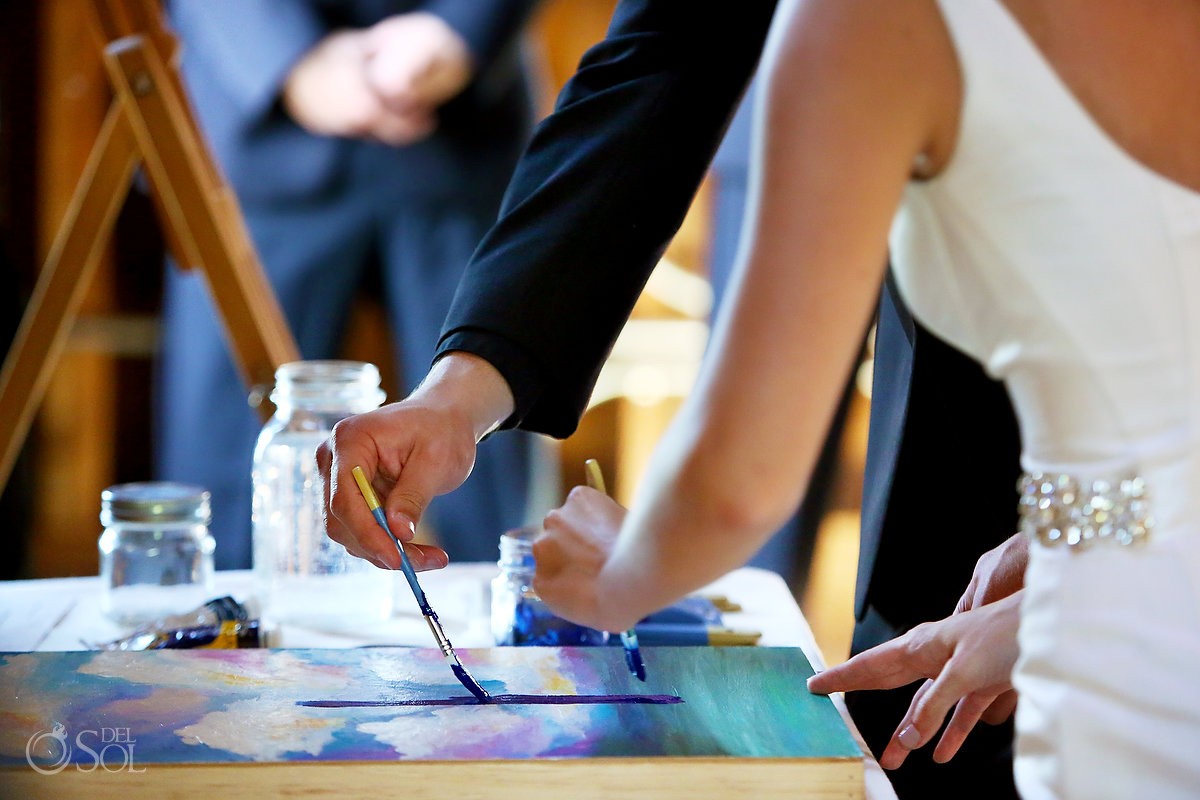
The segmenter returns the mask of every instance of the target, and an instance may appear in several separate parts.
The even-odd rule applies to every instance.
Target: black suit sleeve
[[[555,111],[539,127],[510,184],[498,222],[482,241],[459,287],[439,343],[438,356],[455,349],[484,356],[504,375],[516,397],[516,412],[505,424],[559,436],[570,435],[579,421],[601,367],[654,265],[681,223],[760,56],[774,4],[754,1],[720,14],[688,4],[645,0],[626,0],[618,6],[605,39],[587,53],[560,96]]]

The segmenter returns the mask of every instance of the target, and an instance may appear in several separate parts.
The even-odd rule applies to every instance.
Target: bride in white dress
[[[629,515],[596,493],[580,489],[546,520],[547,537],[539,543],[537,590],[560,614],[615,631],[745,561],[798,501],[877,294],[890,244],[898,286],[921,321],[1007,382],[1022,428],[1028,565],[1021,592],[920,629],[816,678],[814,691],[866,688],[936,677],[902,722],[884,764],[929,741],[953,704],[966,695],[940,758],[948,757],[991,700],[1013,684],[1018,691],[1016,780],[1024,797],[1200,797],[1200,3],[1195,0],[799,0],[781,3],[768,53],[753,229],[745,236],[737,296],[715,330],[714,357],[655,455]],[[929,514],[938,514],[938,497],[972,476],[950,464],[929,478]]]

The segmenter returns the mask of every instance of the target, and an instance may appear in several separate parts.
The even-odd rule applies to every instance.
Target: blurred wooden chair
[[[181,267],[202,269],[224,323],[234,359],[265,420],[272,410],[264,398],[278,364],[299,359],[298,349],[260,264],[233,193],[220,174],[194,122],[176,67],[179,45],[167,26],[158,0],[93,0],[90,7],[114,97],[42,270],[13,345],[0,372],[0,487],[4,487],[45,390],[139,166],[146,176],[166,243]]]

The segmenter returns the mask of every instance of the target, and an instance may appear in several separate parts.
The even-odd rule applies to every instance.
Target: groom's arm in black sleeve
[[[514,173],[497,223],[481,242],[461,282],[438,345],[438,357],[450,351],[467,351],[485,358],[502,373],[514,394],[516,411],[505,424],[562,437],[571,434],[582,415],[602,365],[655,264],[678,229],[761,54],[775,3],[753,0],[733,11],[729,4],[624,0],[616,9],[606,38],[588,52],[558,98],[555,111],[543,121]]]

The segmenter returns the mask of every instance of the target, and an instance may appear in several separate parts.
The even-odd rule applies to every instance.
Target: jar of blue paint
[[[606,645],[610,633],[579,625],[556,616],[550,611],[532,588],[535,566],[532,545],[533,541],[540,533],[540,528],[526,527],[508,531],[500,537],[499,575],[492,581],[491,621],[494,640],[499,646],[579,646]]]

